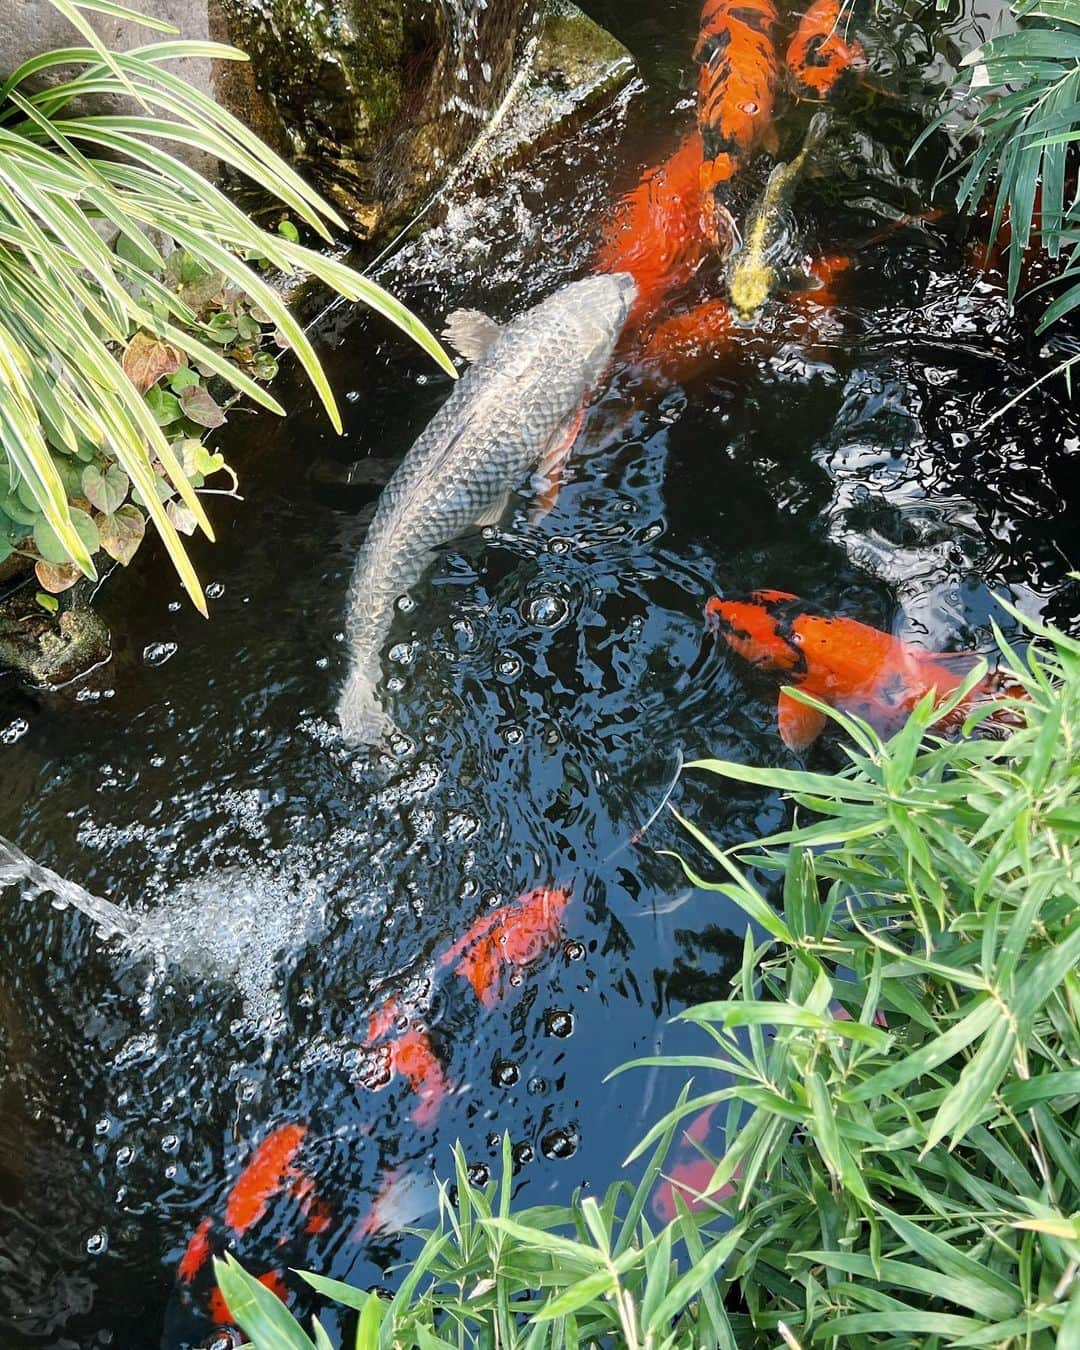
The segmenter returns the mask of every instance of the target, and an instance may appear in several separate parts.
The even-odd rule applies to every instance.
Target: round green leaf
[[[59,564],[70,561],[70,555],[47,520],[41,517],[34,526],[33,534],[35,546],[44,561]],[[100,545],[98,529],[93,520],[87,513],[77,508],[71,508],[70,513],[73,525],[89,554],[96,552]]]
[[[35,504],[30,507],[25,506],[17,494],[13,492],[9,492],[0,497],[0,509],[6,517],[18,524],[31,528],[41,516],[40,510]]]
[[[180,404],[176,396],[157,386],[153,386],[145,395],[146,401],[156,421],[159,426],[166,426],[179,419],[182,414]]]
[[[89,465],[82,473],[82,492],[96,509],[105,514],[109,514],[116,511],[126,498],[130,485],[128,477],[118,465],[112,464],[103,472],[97,465]]]

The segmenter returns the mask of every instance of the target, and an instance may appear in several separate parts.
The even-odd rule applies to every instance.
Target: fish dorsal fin
[[[460,309],[449,314],[443,336],[466,360],[475,361],[483,354],[502,331],[501,326],[479,310]]]
[[[779,695],[777,709],[778,728],[783,742],[792,750],[801,751],[811,744],[825,727],[827,720],[826,716],[816,709],[793,698],[782,690]]]

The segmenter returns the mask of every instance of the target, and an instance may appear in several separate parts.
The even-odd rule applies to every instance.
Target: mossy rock
[[[67,607],[51,616],[36,601],[33,585],[20,589],[0,606],[0,667],[13,671],[35,686],[54,687],[69,683],[107,660],[112,652],[109,629],[86,602],[80,585]]]
[[[626,47],[569,0],[546,0],[542,30],[531,60],[529,80],[478,157],[477,170],[482,173],[505,172],[537,151],[566,135],[588,117],[608,105],[636,74],[636,61]]]

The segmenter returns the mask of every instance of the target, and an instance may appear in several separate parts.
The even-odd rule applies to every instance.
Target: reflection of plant
[[[638,1148],[656,1148],[645,1177],[621,1210],[615,1197],[512,1213],[507,1188],[471,1188],[460,1158],[454,1207],[444,1193],[440,1222],[392,1300],[323,1282],[314,1287],[362,1311],[357,1346],[421,1345],[751,1347],[1075,1346],[1080,1343],[1080,790],[1080,642],[1037,628],[1046,646],[1021,658],[1001,640],[1003,660],[1026,695],[1010,701],[1018,727],[1008,741],[942,740],[928,732],[935,713],[928,699],[886,744],[867,725],[822,707],[850,736],[848,771],[831,775],[707,761],[693,767],[791,795],[808,822],[764,841],[725,850],[684,822],[723,879],[696,883],[736,901],[752,924],[730,997],[685,1011],[710,1037],[698,1054],[641,1061],[698,1076]],[[704,1211],[653,1234],[643,1217],[646,1194],[676,1133],[711,1107],[728,1145],[697,1193]],[[256,1343],[310,1350],[312,1344],[277,1300],[234,1267],[218,1271],[231,1308]],[[782,909],[775,911],[745,874],[749,867],[783,874]],[[287,1329],[273,1341],[265,1317]]]
[[[77,10],[96,9],[150,22],[103,0],[53,0],[93,45],[37,55],[0,85],[0,537],[0,557],[23,546],[42,561],[38,576],[49,589],[61,589],[80,572],[92,577],[98,547],[126,563],[142,537],[144,512],[152,518],[193,601],[205,610],[202,592],[177,531],[212,531],[195,489],[222,464],[191,442],[223,416],[206,383],[211,380],[280,414],[281,406],[257,383],[274,373],[273,355],[261,347],[264,325],[295,351],[337,428],[341,427],[333,396],[306,335],[272,286],[247,259],[258,258],[287,276],[312,274],[351,300],[362,299],[403,328],[449,370],[453,368],[429,332],[385,292],[344,265],[298,243],[294,226],[277,235],[260,230],[219,190],[169,151],[170,144],[214,157],[277,197],[297,220],[323,237],[339,219],[328,205],[238,121],[165,67],[176,57],[243,59],[242,53],[210,43],[165,40],[125,54],[105,52]],[[85,113],[74,103],[125,95],[143,105],[139,113]],[[60,71],[61,82],[33,92],[34,76]]]

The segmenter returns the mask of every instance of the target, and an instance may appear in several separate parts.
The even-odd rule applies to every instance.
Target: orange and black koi
[[[732,650],[759,669],[782,673],[786,681],[832,707],[861,717],[882,730],[895,728],[927,693],[942,701],[959,688],[978,659],[975,654],[945,654],[926,652],[877,629],[845,617],[816,614],[790,593],[761,589],[744,600],[709,599],[705,618]],[[827,720],[823,714],[780,691],[777,712],[780,736],[791,749],[802,750],[818,736]],[[1019,685],[992,671],[971,691],[962,704],[944,719],[945,725],[959,725],[978,705],[1020,695]],[[999,729],[1019,724],[1015,712],[1003,705],[992,715],[991,727]]]
[[[834,98],[856,79],[866,64],[865,50],[857,39],[844,39],[839,33],[844,7],[841,0],[814,0],[803,15],[786,52],[785,62],[792,90],[798,98],[814,101],[826,101]]]
[[[570,890],[554,889],[536,889],[501,908],[476,920],[464,936],[441,956],[440,965],[454,965],[455,972],[469,982],[482,1005],[490,1008],[505,994],[508,968],[522,968],[556,946],[562,938],[562,916],[571,898]]]
[[[735,240],[734,223],[723,197],[725,187],[771,127],[780,65],[776,45],[777,12],[773,0],[705,0],[694,58],[699,66],[698,95],[698,121],[702,145],[701,190],[707,204],[706,223],[710,243],[727,253]]]
[[[645,169],[637,186],[621,200],[606,229],[596,260],[597,269],[607,273],[629,272],[637,285],[637,297],[629,320],[637,322],[654,312],[661,298],[689,282],[708,253],[700,174],[702,159],[702,139],[696,131],[689,134],[674,153],[660,165]]]

